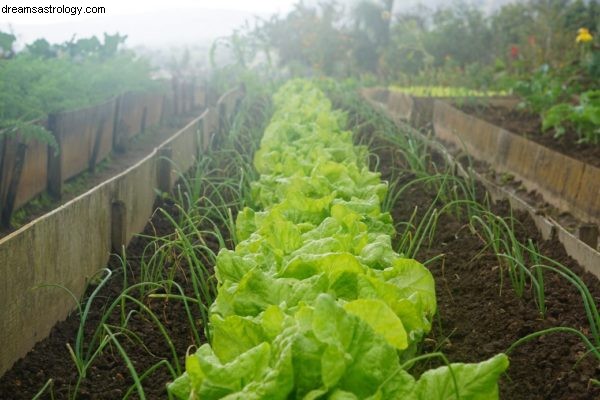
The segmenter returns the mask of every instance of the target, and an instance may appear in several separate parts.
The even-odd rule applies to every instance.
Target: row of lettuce
[[[169,386],[169,393],[178,399],[459,399],[498,399],[497,379],[508,366],[507,356],[501,354],[479,364],[454,364],[427,371],[416,379],[406,370],[414,364],[421,339],[429,331],[436,308],[434,281],[429,271],[415,260],[404,258],[393,250],[391,239],[395,232],[390,214],[380,211],[388,186],[367,165],[367,148],[353,145],[351,133],[342,130],[343,114],[331,109],[331,103],[320,90],[307,81],[295,80],[287,83],[274,96],[275,111],[254,160],[255,169],[262,175],[252,186],[253,208],[244,208],[236,220],[238,243],[234,251],[225,249],[219,253],[216,270],[219,286],[218,295],[211,309],[211,341],[186,358],[186,372]]]

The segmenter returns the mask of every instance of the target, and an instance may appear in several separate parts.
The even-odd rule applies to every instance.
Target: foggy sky
[[[0,31],[14,31],[18,39],[18,48],[41,37],[53,43],[69,40],[73,35],[77,37],[102,36],[103,32],[128,34],[128,46],[145,45],[151,47],[161,47],[174,44],[189,45],[229,34],[247,20],[257,16],[265,18],[274,13],[285,14],[293,8],[294,0],[154,0],[138,1],[116,0],[8,0],[0,5],[19,6],[102,6],[106,8],[106,15],[84,15],[76,16],[55,14],[49,15],[20,15],[0,13]],[[421,3],[432,7],[449,2],[442,0],[396,0],[396,11]],[[495,7],[509,0],[472,0],[488,8]],[[351,5],[357,0],[339,0],[341,4]],[[305,0],[305,3],[314,3],[318,0]]]

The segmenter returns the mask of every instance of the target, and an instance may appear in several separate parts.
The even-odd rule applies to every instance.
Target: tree
[[[0,58],[11,58],[14,54],[13,46],[16,39],[15,35],[11,33],[7,33],[0,31]]]
[[[381,62],[381,58],[388,47],[390,43],[390,28],[392,19],[392,15],[394,0],[385,0],[381,2],[376,2],[365,0],[358,3],[355,7],[352,14],[354,25],[354,29],[352,33],[353,42],[353,52],[354,60],[359,69],[369,71],[374,73],[378,72]]]
[[[26,46],[26,51],[30,54],[35,57],[44,58],[53,58],[57,56],[57,50],[56,46],[52,46],[47,40],[43,39],[37,39],[32,43]]]

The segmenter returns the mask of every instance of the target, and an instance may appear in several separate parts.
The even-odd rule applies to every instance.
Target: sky
[[[0,5],[40,7],[50,6],[59,7],[64,5],[71,7],[96,7],[101,6],[106,8],[105,18],[118,16],[151,13],[176,9],[194,9],[231,10],[244,11],[252,13],[272,13],[289,11],[295,2],[294,0],[149,0],[143,1],[107,0],[4,0]],[[27,14],[0,13],[0,23],[29,24],[45,24],[61,22],[73,22],[73,20],[82,20],[94,18],[94,14],[75,16],[57,13],[40,15]]]
[[[275,13],[285,14],[293,8],[294,0],[150,0],[144,1],[112,0],[5,0],[0,2],[0,31],[14,31],[18,39],[18,44],[22,46],[40,37],[44,37],[51,42],[61,42],[70,39],[75,33],[77,37],[101,36],[103,32],[128,34],[128,45],[150,45],[187,44],[200,40],[205,40],[229,34],[234,29],[242,24],[246,19],[251,19],[255,16],[266,17]],[[104,7],[106,11],[102,14],[86,14],[82,11],[80,15],[54,12],[50,14],[24,14],[6,13],[3,6],[16,7],[61,7]]]
[[[17,37],[17,49],[23,48],[26,44],[42,37],[52,43],[59,43],[71,39],[74,35],[78,38],[89,37],[95,35],[101,38],[104,32],[111,34],[117,33],[129,35],[126,44],[130,46],[164,47],[174,45],[188,46],[200,42],[209,42],[218,37],[227,36],[247,20],[251,20],[256,16],[265,18],[275,13],[285,14],[292,9],[297,0],[126,0],[0,0],[0,31],[13,32]],[[104,7],[105,14],[89,14],[72,15],[68,13],[36,14],[23,14],[7,13],[4,6],[13,7],[62,7]],[[434,7],[448,2],[448,0],[396,0],[395,9],[407,8],[421,2]],[[470,0],[485,5],[495,5],[507,2],[509,0]],[[349,4],[358,0],[337,0],[343,4]],[[319,0],[304,0],[308,4],[317,3]]]

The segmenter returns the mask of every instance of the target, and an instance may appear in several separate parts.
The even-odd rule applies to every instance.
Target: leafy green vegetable
[[[181,399],[393,399],[436,400],[497,398],[497,378],[507,367],[506,356],[502,355],[482,364],[456,364],[424,373],[417,381],[402,366],[415,352],[422,337],[430,330],[432,318],[436,311],[435,287],[431,273],[418,261],[402,258],[391,248],[391,237],[395,233],[390,215],[380,210],[388,187],[377,174],[368,171],[363,148],[353,146],[350,134],[340,129],[341,115],[332,111],[330,103],[319,90],[304,80],[288,82],[274,97],[276,110],[253,162],[262,176],[253,185],[252,202],[263,210],[244,209],[238,216],[236,226],[239,242],[234,250],[222,250],[217,257],[216,274],[219,284],[217,297],[211,308],[212,343],[201,347],[196,353],[187,357],[186,373],[169,386],[170,393]]]
[[[407,335],[402,322],[390,307],[384,302],[378,299],[358,299],[343,305],[346,311],[357,316],[369,324],[374,331],[384,337],[388,343],[401,350],[406,349],[408,345],[407,339]]]
[[[498,394],[497,381],[500,375],[508,366],[508,359],[504,354],[500,354],[488,360],[478,364],[453,364],[449,367],[442,367],[425,372],[417,382],[414,389],[414,395],[416,399],[439,399],[484,400],[498,398]],[[454,374],[458,387],[460,397],[457,396],[452,381],[452,374]]]
[[[561,137],[566,131],[566,126],[570,124],[574,128],[582,142],[587,142],[596,144],[600,143],[600,90],[593,90],[581,93],[579,104],[575,105],[568,103],[560,103],[547,110],[543,115],[543,119],[542,130],[555,129],[555,137]]]

